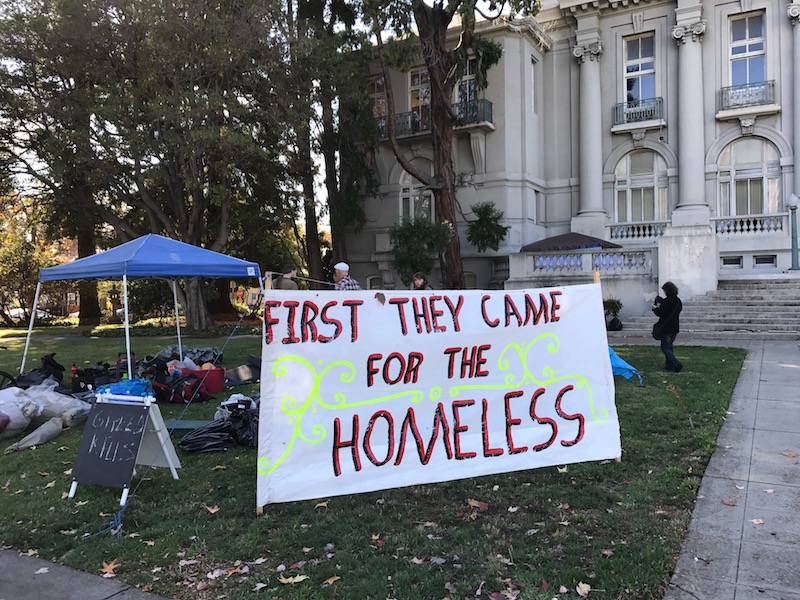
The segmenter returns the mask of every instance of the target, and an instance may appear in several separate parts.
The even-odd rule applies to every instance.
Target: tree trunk
[[[96,281],[79,281],[78,285],[80,302],[79,325],[84,326],[95,326],[100,324],[101,313],[98,296]],[[95,238],[93,228],[90,222],[78,227],[77,234],[77,241],[78,257],[82,258],[95,255]],[[76,215],[76,220],[80,220],[82,216]]]
[[[230,300],[230,284],[231,280],[227,279],[214,279],[213,282],[216,292],[216,297],[208,301],[208,308],[211,315],[236,315],[237,312]]]
[[[452,230],[451,244],[440,256],[440,263],[442,282],[445,288],[460,289],[464,288],[463,266],[461,261],[460,242],[456,226],[455,199],[455,177],[453,161],[453,119],[451,104],[456,80],[450,76],[453,61],[446,46],[446,32],[451,19],[441,6],[432,7],[416,1],[414,12],[431,85],[430,103],[433,156],[433,172],[438,184],[433,190],[437,223],[450,223]]]
[[[180,294],[186,320],[186,329],[194,331],[205,330],[213,328],[215,324],[208,310],[204,290],[203,279],[196,277],[186,279],[185,287]]]
[[[332,262],[334,264],[347,259],[347,251],[345,231],[344,210],[342,203],[342,190],[337,177],[338,171],[336,157],[336,151],[338,146],[336,142],[337,136],[334,125],[332,100],[326,88],[326,93],[323,94],[322,111],[323,139],[322,150],[326,172],[325,180],[330,210],[329,215],[331,228]]]
[[[316,210],[314,190],[313,165],[310,146],[310,131],[305,128],[300,133],[301,139],[299,140],[301,161],[306,165],[305,172],[302,183],[304,199],[304,206],[306,245],[307,258],[310,278],[321,281],[325,278],[322,267],[321,248]],[[310,284],[316,287],[317,284]]]

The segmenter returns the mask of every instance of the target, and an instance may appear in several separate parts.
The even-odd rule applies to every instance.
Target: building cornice
[[[577,16],[582,13],[600,11],[608,9],[611,10],[625,9],[642,4],[658,3],[662,0],[559,0],[559,8],[565,13],[570,13]]]
[[[800,25],[800,5],[797,1],[793,1],[788,4],[787,9],[787,15],[791,21],[792,25]]]

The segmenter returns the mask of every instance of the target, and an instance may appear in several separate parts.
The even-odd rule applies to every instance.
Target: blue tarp
[[[643,386],[642,378],[638,370],[622,359],[617,355],[613,349],[609,345],[609,353],[612,370],[613,375],[621,375],[627,379],[631,379],[634,375],[638,377],[640,386]]]
[[[109,280],[120,279],[124,276],[130,279],[192,277],[227,278],[261,278],[258,264],[229,256],[154,234],[148,234],[106,251],[65,264],[39,270],[39,281],[72,280]]]

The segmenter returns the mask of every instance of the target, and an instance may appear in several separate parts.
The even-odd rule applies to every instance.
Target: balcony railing
[[[777,214],[759,215],[737,216],[718,217],[711,220],[715,223],[715,230],[718,235],[743,235],[788,231],[788,216],[785,212]]]
[[[482,99],[472,101],[455,103],[451,106],[455,117],[454,125],[456,127],[486,122],[493,123],[493,107],[490,101]],[[412,111],[395,115],[396,136],[402,136],[431,131],[431,116],[430,107],[426,106]],[[388,117],[378,117],[376,122],[382,138],[388,138]]]
[[[605,226],[608,233],[607,239],[614,240],[620,240],[625,242],[644,241],[652,241],[663,235],[669,221],[649,221],[647,222],[639,222],[619,223]]]
[[[656,98],[639,100],[628,102],[619,103],[614,106],[613,111],[613,125],[615,126],[647,121],[663,119],[663,98],[658,97]]]
[[[773,80],[723,88],[719,90],[719,110],[727,110],[755,106],[774,104],[775,98],[775,83]]]

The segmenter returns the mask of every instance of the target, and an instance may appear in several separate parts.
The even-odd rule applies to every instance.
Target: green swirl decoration
[[[531,349],[544,342],[546,351],[550,354],[555,354],[559,351],[561,346],[560,341],[556,335],[551,333],[543,333],[523,347],[516,343],[510,343],[501,352],[497,362],[498,368],[507,373],[502,384],[490,385],[469,385],[455,386],[450,389],[450,396],[455,397],[463,391],[476,390],[503,390],[516,389],[528,384],[545,387],[558,382],[572,380],[575,389],[585,389],[588,396],[589,407],[593,421],[602,422],[609,418],[609,411],[605,408],[596,409],[591,387],[583,376],[577,374],[559,375],[552,367],[546,366],[542,368],[540,379],[532,374],[528,362],[528,356]],[[512,362],[506,355],[511,355],[515,363],[521,370],[521,376],[512,371]]]

